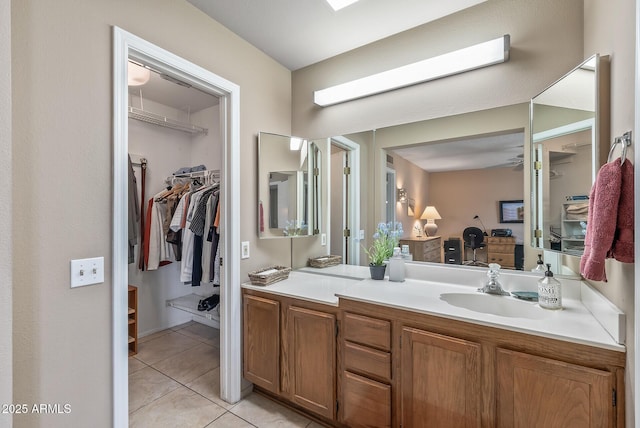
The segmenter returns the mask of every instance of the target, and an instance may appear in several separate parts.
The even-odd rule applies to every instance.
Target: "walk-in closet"
[[[222,152],[219,99],[144,64],[129,61],[128,137],[129,169],[129,258],[128,262],[129,316],[129,412],[131,424],[163,411],[166,405],[162,400],[173,403],[187,401],[196,406],[205,407],[219,395],[220,327],[219,311],[221,276],[220,233]]]

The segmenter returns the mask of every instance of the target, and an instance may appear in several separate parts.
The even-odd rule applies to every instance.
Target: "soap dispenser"
[[[403,282],[405,279],[405,262],[403,257],[401,251],[400,247],[395,247],[393,251],[393,256],[389,260],[389,267],[388,265],[389,273],[389,281],[396,282]]]
[[[543,260],[542,259],[542,254],[538,254],[538,258],[536,267],[531,270],[532,272],[537,274],[541,276],[544,276],[546,271]]]
[[[561,283],[553,277],[553,273],[550,268],[551,264],[547,264],[547,269],[544,277],[538,280],[538,301],[540,307],[553,310],[562,309]]]

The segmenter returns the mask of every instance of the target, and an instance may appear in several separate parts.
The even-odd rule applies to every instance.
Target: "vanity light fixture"
[[[441,217],[437,210],[434,206],[427,206],[421,215],[420,219],[426,219],[427,221],[424,227],[425,234],[428,236],[435,236],[437,232],[438,227],[435,223],[435,220],[441,219]]]
[[[398,202],[402,203],[406,203],[408,199],[406,189],[402,188],[398,188],[397,192]]]
[[[327,106],[393,90],[484,67],[505,62],[509,59],[510,37],[508,34],[499,38],[400,67],[320,90],[314,91],[314,103],[320,106]]]
[[[149,81],[150,77],[150,71],[149,69],[131,61],[128,61],[127,78],[128,82],[128,86],[141,86],[145,84]]]
[[[334,11],[337,11],[354,3],[358,1],[359,0],[327,0],[327,1]]]

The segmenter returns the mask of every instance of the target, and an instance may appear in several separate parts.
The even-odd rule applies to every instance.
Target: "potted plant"
[[[369,260],[370,271],[372,279],[383,280],[386,268],[386,261],[393,255],[393,248],[397,246],[403,233],[402,224],[399,222],[391,222],[387,223],[379,223],[373,236],[374,240],[370,248],[364,248]]]

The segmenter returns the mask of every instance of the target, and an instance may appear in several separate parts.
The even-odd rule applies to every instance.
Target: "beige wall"
[[[13,403],[12,396],[12,262],[12,205],[8,203],[11,199],[13,177],[12,173],[11,120],[11,67],[10,0],[0,0],[0,168],[0,181],[4,185],[0,187],[0,202],[3,206],[0,218],[0,274],[0,377],[0,403]],[[12,427],[12,416],[8,414],[0,414],[0,427]]]
[[[462,239],[462,233],[465,228],[471,226],[482,228],[481,223],[473,218],[477,214],[489,233],[493,228],[511,228],[517,241],[521,243],[524,238],[523,234],[524,230],[523,224],[500,224],[498,205],[498,200],[510,200],[523,199],[524,176],[522,170],[515,170],[511,168],[488,169],[444,172],[430,174],[429,192],[430,200],[437,208],[442,218],[437,222],[439,226],[438,233],[445,239],[449,237],[458,237]]]
[[[429,191],[429,174],[408,160],[398,155],[391,152],[393,159],[393,166],[396,172],[396,188],[404,188],[407,192],[407,197],[413,199],[415,204],[413,216],[408,214],[408,207],[409,203],[396,202],[396,221],[402,223],[404,232],[403,237],[415,237],[417,234],[413,227],[417,225],[422,228],[427,220],[418,220],[427,205],[432,205],[431,195]]]
[[[585,58],[597,52],[611,55],[611,137],[609,141],[629,130],[633,130],[635,110],[634,100],[635,76],[635,60],[636,2],[632,0],[622,0],[614,2],[603,0],[585,0],[584,51]],[[635,372],[637,368],[633,366],[636,351],[634,347],[634,293],[635,277],[633,264],[625,264],[609,259],[606,265],[608,283],[591,283],[627,314],[627,369],[625,378],[627,411],[626,426],[635,426],[636,420],[633,407],[637,398],[637,391],[633,390]],[[632,150],[627,156],[633,160],[634,155]]]
[[[251,259],[241,261],[241,279],[247,272],[281,254],[289,262],[289,242],[258,242],[256,231],[256,132],[261,129],[290,134],[291,100],[290,72],[184,1],[164,0],[95,0],[90,2],[17,0],[12,3],[13,141],[13,171],[21,171],[20,179],[13,182],[13,208],[21,214],[13,219],[13,251],[13,347],[14,403],[70,403],[71,415],[16,416],[15,427],[112,426],[111,314],[112,190],[112,25],[116,25],[193,62],[233,82],[240,86],[241,202],[241,240],[251,241]],[[73,258],[105,256],[105,283],[73,290],[69,289],[69,261]],[[7,166],[2,155],[0,174],[6,174]],[[2,193],[3,206],[9,196]]]

